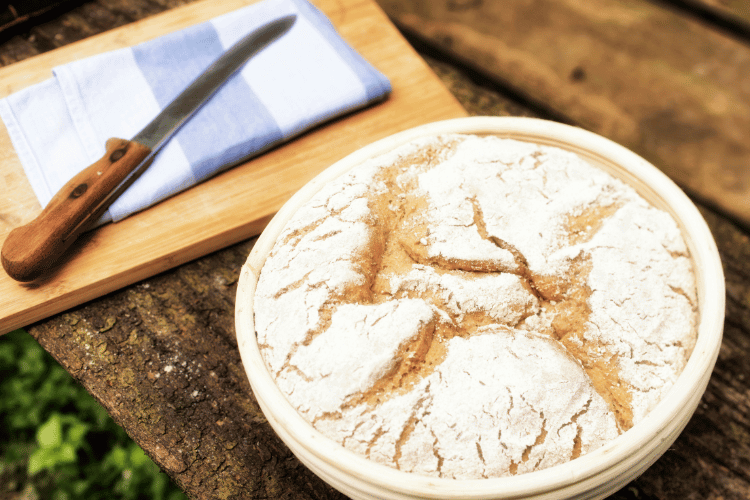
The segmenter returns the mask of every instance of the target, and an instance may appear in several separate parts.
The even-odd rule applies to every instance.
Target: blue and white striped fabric
[[[247,33],[276,18],[293,13],[299,17],[291,30],[248,62],[169,142],[147,171],[112,206],[101,222],[120,220],[209,177],[220,170],[259,153],[329,119],[385,98],[390,91],[389,81],[343,41],[323,14],[304,0],[267,0],[130,48],[117,50],[54,68],[52,78],[0,100],[0,113],[28,178],[42,207],[71,176],[103,156],[107,139],[111,137],[131,138],[218,56]]]

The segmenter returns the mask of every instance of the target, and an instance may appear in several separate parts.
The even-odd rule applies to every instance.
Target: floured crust
[[[327,186],[298,211],[282,233],[261,272],[254,305],[258,341],[269,371],[294,407],[322,433],[373,460],[405,471],[450,478],[483,478],[519,474],[566,462],[601,446],[641,420],[673,384],[690,355],[696,337],[697,303],[691,259],[677,226],[670,216],[653,208],[626,185],[561,149],[493,137],[451,135],[421,139],[359,166]]]

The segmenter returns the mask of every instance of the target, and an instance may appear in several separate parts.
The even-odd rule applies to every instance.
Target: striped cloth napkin
[[[110,208],[100,222],[117,221],[208,178],[218,172],[289,139],[322,122],[385,98],[390,92],[390,82],[341,39],[327,18],[306,0],[265,0],[205,22],[129,48],[116,50],[54,68],[52,78],[0,100],[0,113],[26,174],[41,205],[45,206],[59,188],[80,170],[102,157],[108,137],[131,138],[218,56],[247,33],[272,20],[288,14],[297,14],[297,21],[288,33],[255,56],[187,123],[157,156],[153,164]]]

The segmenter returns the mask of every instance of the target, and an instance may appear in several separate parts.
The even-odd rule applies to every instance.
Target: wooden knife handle
[[[8,235],[3,245],[1,255],[2,264],[9,276],[18,281],[32,281],[51,268],[77,237],[101,216],[113,199],[102,206],[108,197],[151,152],[150,148],[133,141],[113,138],[107,141],[105,156],[76,175],[59,190],[35,220],[13,229]]]

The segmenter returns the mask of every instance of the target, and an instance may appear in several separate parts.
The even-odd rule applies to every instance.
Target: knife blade
[[[54,267],[65,252],[80,235],[96,223],[108,208],[151,164],[155,156],[169,140],[210,98],[221,86],[251,58],[287,32],[296,20],[296,15],[288,15],[271,22],[255,30],[233,45],[186,88],[147,125],[131,139],[110,138],[106,143],[106,151],[103,157],[71,178],[52,198],[39,215],[27,224],[13,229],[8,235],[3,245],[1,255],[2,265],[11,278],[24,282],[35,280]]]

